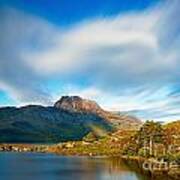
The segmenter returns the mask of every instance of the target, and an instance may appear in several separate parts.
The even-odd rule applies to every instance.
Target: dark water
[[[0,180],[140,180],[146,180],[147,178],[139,173],[137,173],[129,167],[118,158],[109,159],[105,158],[99,158],[77,157],[70,157],[58,156],[49,154],[27,153],[0,153]]]

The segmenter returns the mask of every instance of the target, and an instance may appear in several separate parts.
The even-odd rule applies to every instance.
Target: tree
[[[154,151],[154,143],[161,143],[163,142],[162,137],[163,135],[163,131],[162,127],[160,123],[151,121],[147,121],[141,128],[138,132],[137,134],[137,138],[139,146],[139,148],[145,147],[143,148],[149,147],[149,152],[150,156],[152,156]]]

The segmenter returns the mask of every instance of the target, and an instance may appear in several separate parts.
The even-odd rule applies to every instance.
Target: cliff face
[[[60,100],[57,101],[54,105],[54,107],[61,109],[68,110],[72,112],[85,112],[92,113],[96,114],[101,113],[103,112],[103,108],[102,110],[101,107],[94,101],[89,100],[85,99],[80,98],[82,97],[76,96],[62,96]]]
[[[95,114],[100,117],[101,117],[107,121],[107,122],[111,123],[118,128],[131,128],[135,129],[139,127],[141,125],[141,121],[138,119],[132,116],[130,116],[126,114],[116,114],[116,113],[104,110],[94,101],[84,99],[78,96],[64,96],[54,104],[54,107],[61,109],[68,110],[72,112],[86,112]]]

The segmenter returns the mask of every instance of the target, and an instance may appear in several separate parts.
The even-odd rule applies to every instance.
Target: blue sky
[[[161,120],[166,121],[175,120],[180,118],[180,82],[179,78],[180,56],[179,50],[180,46],[180,23],[178,19],[180,12],[180,2],[176,0],[108,0],[38,0],[0,0],[0,7],[0,106],[15,105],[19,106],[27,104],[36,104],[51,105],[63,95],[77,95],[95,100],[104,108],[108,110],[121,111],[134,115],[144,120],[149,119]]]
[[[14,7],[16,8],[35,15],[40,16],[56,24],[63,25],[71,24],[79,21],[82,20],[89,18],[101,16],[109,16],[116,15],[120,13],[129,11],[142,10],[156,3],[157,3],[158,0],[136,0],[136,2],[134,2],[134,0],[94,0],[88,1],[90,0],[75,0],[77,1],[71,0],[26,0],[1,0],[0,2],[1,6],[7,6]]]

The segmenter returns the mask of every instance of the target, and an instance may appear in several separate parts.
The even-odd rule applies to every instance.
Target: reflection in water
[[[26,153],[0,153],[0,179],[5,180],[52,180],[111,180],[147,180],[147,177],[134,169],[128,165],[118,158],[99,158],[77,157],[69,157],[59,156],[48,154]],[[139,169],[135,163],[133,166]]]

